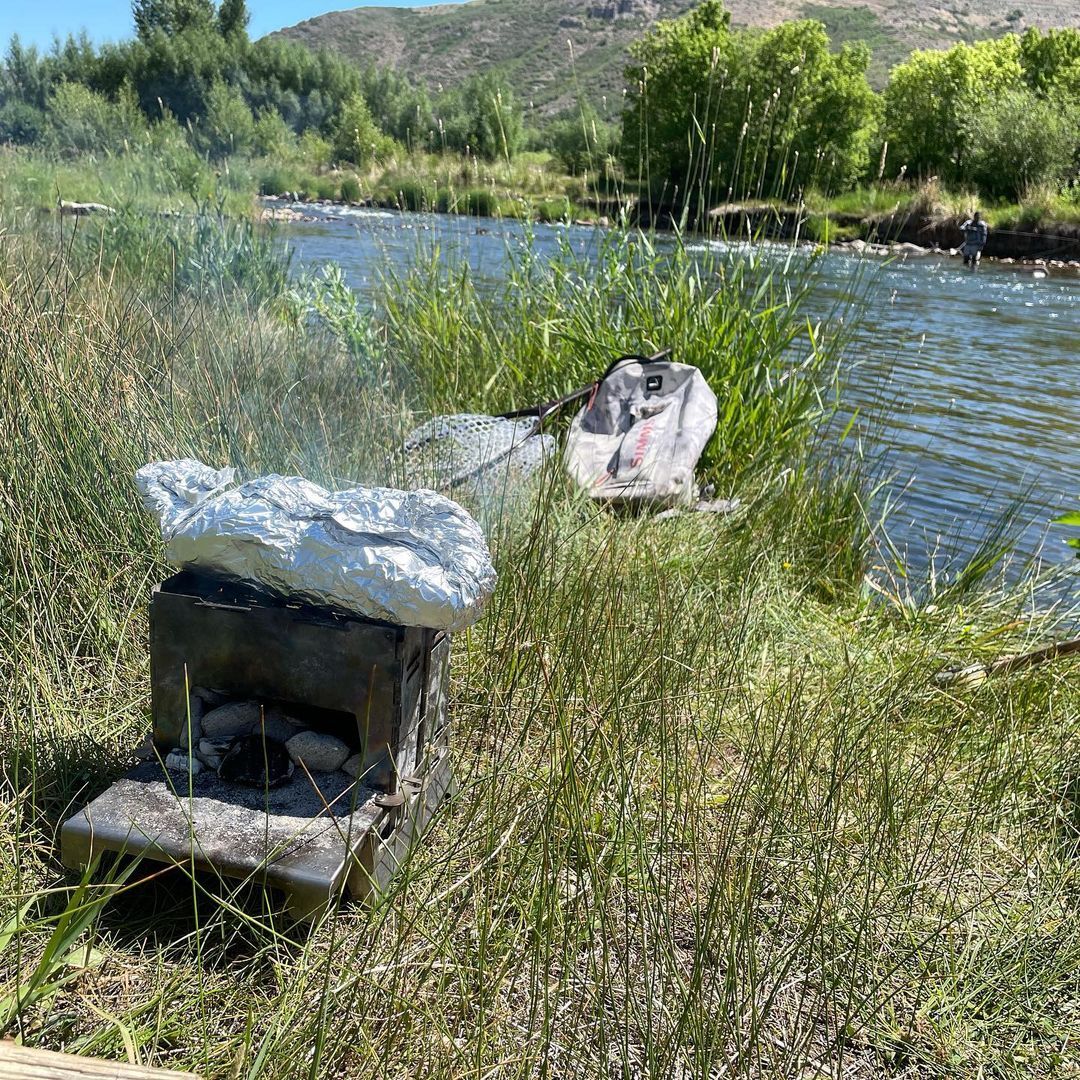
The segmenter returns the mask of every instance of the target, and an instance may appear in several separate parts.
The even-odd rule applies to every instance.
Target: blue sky
[[[131,0],[0,0],[0,42],[4,45],[17,32],[25,44],[49,45],[55,32],[62,36],[85,28],[96,43],[132,36]],[[250,32],[254,38],[286,25],[291,25],[317,14],[364,4],[374,6],[419,6],[422,0],[297,0],[247,0],[251,17]],[[442,0],[442,2],[461,2],[461,0]]]

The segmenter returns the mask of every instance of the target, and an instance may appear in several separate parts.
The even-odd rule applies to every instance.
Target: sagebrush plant
[[[181,275],[162,280],[155,231],[129,229],[124,258],[86,231],[39,230],[14,219],[0,237],[0,422],[5,432],[0,515],[0,1026],[28,1044],[196,1070],[206,1077],[395,1077],[943,1075],[1064,1076],[1075,1063],[1076,1019],[1079,693],[1066,668],[1039,669],[947,693],[931,682],[944,656],[983,655],[1053,630],[1018,594],[975,587],[908,618],[867,598],[865,493],[858,463],[815,429],[828,421],[846,336],[804,323],[799,297],[815,273],[813,261],[771,273],[750,253],[692,265],[684,251],[658,252],[646,236],[613,241],[586,264],[568,252],[543,265],[526,253],[509,270],[513,287],[488,289],[462,265],[385,274],[363,326],[338,320],[348,299],[333,281],[306,311],[271,291],[261,305]],[[101,872],[76,883],[55,862],[59,822],[126,769],[148,721],[146,596],[166,571],[155,529],[133,491],[130,474],[148,458],[186,454],[252,471],[294,471],[331,484],[388,478],[388,446],[430,412],[523,404],[593,378],[615,351],[672,344],[713,378],[725,411],[705,473],[744,502],[734,517],[629,518],[581,505],[553,470],[492,534],[501,582],[484,620],[455,639],[451,692],[457,789],[384,897],[372,909],[348,907],[309,930],[288,926],[262,892],[176,871],[139,884]],[[251,246],[254,281],[277,281],[284,269],[272,247]],[[198,230],[180,230],[172,263],[186,266],[205,242]]]

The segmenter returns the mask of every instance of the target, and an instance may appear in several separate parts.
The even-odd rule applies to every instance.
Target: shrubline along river
[[[824,316],[853,294],[863,297],[855,314],[860,326],[847,350],[844,405],[878,417],[870,426],[870,442],[889,480],[887,490],[900,501],[888,524],[890,540],[919,567],[932,552],[943,562],[972,549],[989,524],[1021,499],[1019,554],[1058,564],[1071,558],[1064,530],[1047,527],[1053,517],[1080,504],[1080,274],[1065,271],[1040,278],[1028,268],[985,265],[973,275],[957,259],[935,254],[868,263],[838,252],[819,261],[812,305]],[[331,212],[341,218],[292,226],[287,232],[300,270],[337,262],[354,288],[365,292],[385,259],[406,264],[426,239],[453,257],[464,258],[480,273],[497,279],[508,248],[523,243],[524,229],[518,223],[337,208]],[[586,254],[598,244],[600,234],[590,227],[530,226],[538,253],[553,253],[562,240]],[[764,251],[782,267],[788,251],[778,247]]]

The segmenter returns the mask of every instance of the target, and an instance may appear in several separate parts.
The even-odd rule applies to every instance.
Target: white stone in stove
[[[349,748],[343,741],[333,736],[308,730],[298,733],[288,741],[287,746],[291,758],[298,765],[302,765],[311,771],[324,772],[332,772],[340,769],[350,755]]]
[[[252,733],[260,723],[262,711],[258,702],[232,702],[209,711],[203,716],[201,725],[203,737],[233,736]]]
[[[210,739],[205,737],[198,743],[197,756],[207,767],[215,770],[219,768],[223,757],[234,741],[234,737],[229,736]]]
[[[347,759],[341,767],[342,771],[351,777],[357,778],[363,770],[364,759],[362,754],[356,754]]]
[[[165,766],[168,770],[186,774],[197,775],[203,770],[204,766],[197,758],[188,756],[179,751],[175,750],[169,753],[165,760]]]

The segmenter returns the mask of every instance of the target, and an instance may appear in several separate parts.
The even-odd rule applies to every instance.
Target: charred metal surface
[[[393,625],[280,600],[182,572],[153,590],[150,617],[154,744],[161,755],[188,745],[188,717],[199,718],[199,695],[231,701],[253,700],[279,706],[311,723],[312,727],[338,736],[364,754],[364,779],[372,788],[395,791],[397,775],[408,775],[421,766],[424,752],[425,704],[430,696],[433,651],[447,641],[446,635],[435,631]]]
[[[154,760],[145,761],[61,827],[61,857],[66,866],[82,869],[104,852],[135,855],[282,889],[295,918],[310,918],[346,893],[359,899],[386,885],[450,785],[446,699],[450,638],[443,632],[394,625],[283,601],[252,590],[180,573],[153,590],[150,622]],[[278,727],[338,736],[362,762],[359,779],[343,771],[323,773],[292,765],[286,743],[269,735],[271,710]],[[203,709],[227,704],[260,718],[261,732],[239,732],[216,770],[199,744]],[[245,757],[239,772],[230,772],[234,756]]]

